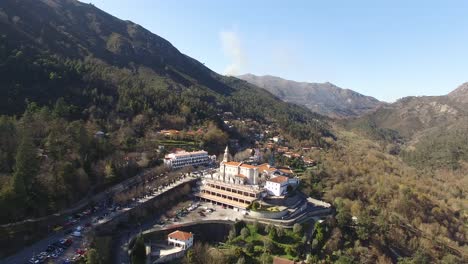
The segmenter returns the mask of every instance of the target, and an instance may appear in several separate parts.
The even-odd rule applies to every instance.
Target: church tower
[[[223,159],[223,162],[228,162],[229,160],[229,153],[228,146],[226,146]]]

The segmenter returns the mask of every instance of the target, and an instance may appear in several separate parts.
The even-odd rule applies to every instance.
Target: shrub
[[[250,232],[248,228],[247,227],[243,227],[245,228],[242,228],[240,233],[243,238],[246,239],[250,234]]]
[[[301,224],[297,223],[296,222],[293,226],[293,232],[297,234],[300,234],[301,233],[303,229]]]

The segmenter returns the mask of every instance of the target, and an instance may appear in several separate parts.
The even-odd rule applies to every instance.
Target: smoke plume
[[[239,37],[237,33],[233,31],[223,31],[219,33],[222,45],[223,51],[227,57],[232,61],[224,70],[223,74],[233,76],[241,74],[245,67],[247,62],[245,54],[242,48],[241,42]]]

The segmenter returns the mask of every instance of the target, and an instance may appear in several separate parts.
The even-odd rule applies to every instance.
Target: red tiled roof
[[[246,164],[242,164],[241,167],[252,169],[256,168],[257,167],[252,165]]]
[[[281,257],[274,256],[273,260],[273,264],[295,264],[295,262],[284,258],[279,258]]]
[[[190,233],[182,231],[177,230],[169,234],[168,237],[174,239],[185,241],[190,239],[193,236],[192,233]]]
[[[267,181],[278,183],[282,183],[287,182],[289,178],[284,176],[277,176],[275,177],[270,179]]]
[[[266,163],[259,165],[258,168],[260,173],[263,173],[265,171],[272,172],[278,170],[274,167],[273,167]]]
[[[292,170],[288,168],[280,168],[279,170],[284,173],[287,174],[293,174]]]
[[[231,161],[227,162],[224,162],[224,164],[232,166],[237,166],[241,165],[241,162],[238,162]]]
[[[244,175],[242,174],[238,174],[235,176],[243,178],[248,178]]]

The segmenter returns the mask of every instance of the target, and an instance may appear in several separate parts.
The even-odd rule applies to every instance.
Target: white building
[[[234,208],[245,209],[256,200],[260,199],[268,194],[278,196],[285,195],[288,183],[297,184],[297,179],[290,179],[293,174],[292,169],[285,167],[273,167],[266,163],[256,166],[240,162],[230,161],[228,147],[226,147],[223,160],[220,164],[219,172],[206,175],[200,187],[200,190],[195,195],[202,200]],[[270,179],[265,185],[265,179]]]
[[[185,250],[193,246],[193,234],[188,232],[184,232],[178,230],[173,232],[168,235],[168,244],[173,246],[180,247]]]
[[[208,152],[202,150],[200,151],[188,152],[184,151],[180,151],[175,153],[171,153],[166,155],[164,160],[164,164],[169,167],[173,169],[177,169],[189,166],[194,166],[205,165],[209,164],[212,160],[208,155]]]
[[[292,176],[293,172],[288,168],[284,168],[282,167],[276,168],[266,163],[256,166],[248,164],[241,162],[229,161],[229,157],[228,148],[226,147],[223,160],[220,164],[219,170],[219,174],[216,179],[228,183],[236,184],[255,185],[259,185],[259,180],[262,176],[267,175],[273,176],[276,175]]]
[[[287,187],[289,184],[289,177],[279,175],[266,181],[265,188],[270,195],[279,196],[286,194]]]

